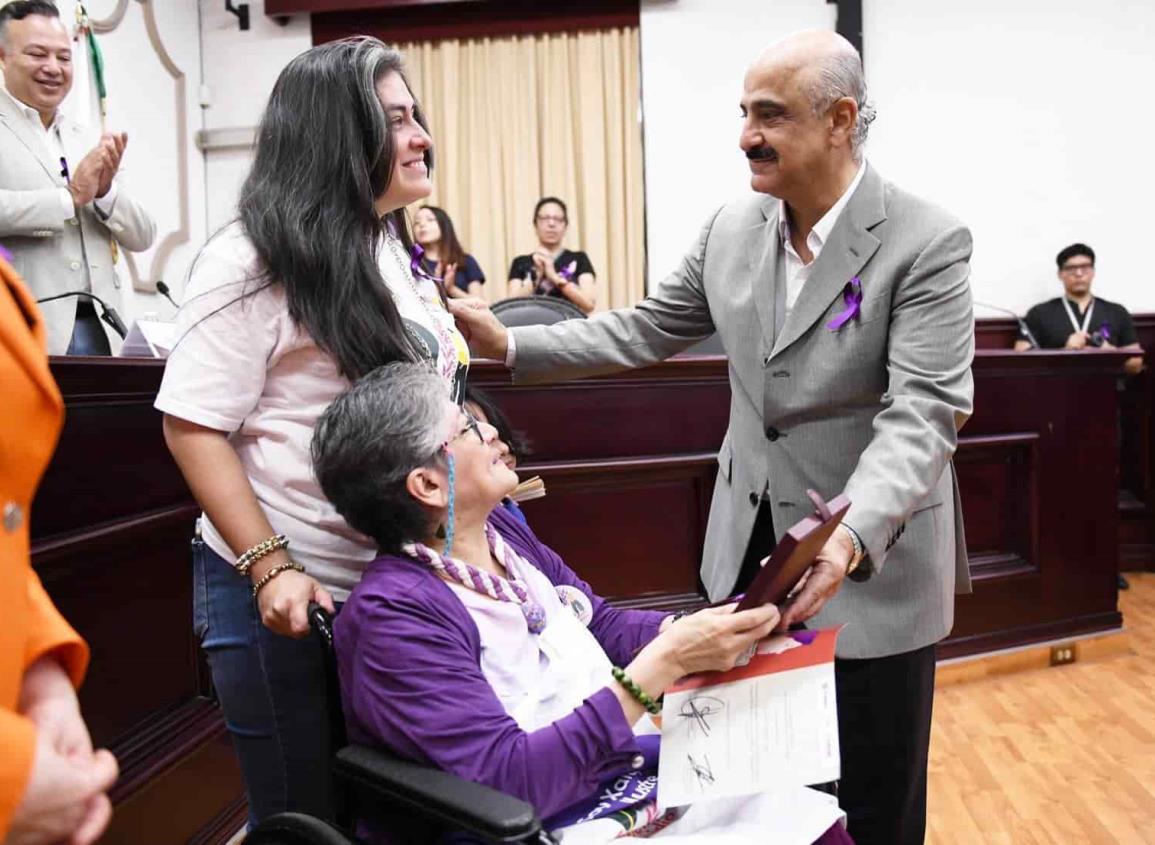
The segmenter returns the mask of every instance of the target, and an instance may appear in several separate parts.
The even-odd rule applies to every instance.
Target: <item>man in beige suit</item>
[[[949,214],[885,181],[864,159],[863,146],[871,118],[859,55],[848,42],[831,32],[806,32],[770,47],[749,69],[744,83],[740,145],[748,159],[754,193],[732,201],[712,215],[680,267],[637,306],[552,326],[505,330],[480,303],[455,300],[450,305],[480,355],[505,359],[519,382],[587,376],[657,362],[718,331],[730,363],[731,400],[729,428],[721,449],[701,577],[713,600],[744,588],[781,531],[810,511],[805,490],[812,487],[828,498],[845,491],[853,503],[842,528],[823,549],[799,595],[783,609],[783,623],[845,624],[836,661],[842,766],[840,797],[857,845],[914,845],[924,838],[927,757],[933,696],[935,645],[952,629],[955,592],[970,589],[961,514],[951,457],[972,406],[973,321],[969,286],[970,232]]]
[[[107,133],[98,139],[60,113],[59,106],[72,88],[72,43],[54,5],[43,0],[16,0],[5,5],[0,1],[0,55],[4,84],[0,89],[0,242],[13,254],[13,264],[39,300],[78,290],[106,300],[115,300],[118,284],[114,266],[114,242],[131,251],[147,250],[155,236],[155,225],[147,213],[114,181],[127,141],[125,134]],[[89,296],[60,298],[42,305],[50,354],[110,354],[111,345]]]

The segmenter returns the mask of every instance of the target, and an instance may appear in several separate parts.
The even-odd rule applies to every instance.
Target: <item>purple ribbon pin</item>
[[[827,328],[832,331],[838,331],[848,322],[859,315],[861,303],[863,298],[861,280],[856,276],[846,283],[843,290],[843,296],[845,308],[827,324]]]
[[[411,258],[411,270],[415,278],[424,278],[436,282],[442,281],[426,271],[422,264],[425,251],[421,245],[415,243],[411,248],[410,252]]]
[[[577,267],[576,260],[573,260],[564,268],[559,271],[559,273],[567,282],[571,282]]]
[[[11,253],[0,243],[0,258],[1,258],[10,263],[12,263],[13,259]]]
[[[1101,337],[1104,342],[1110,342],[1110,331],[1108,323],[1104,323],[1101,328],[1099,333]]]

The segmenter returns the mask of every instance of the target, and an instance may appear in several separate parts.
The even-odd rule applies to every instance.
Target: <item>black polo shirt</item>
[[[523,279],[528,278],[534,282],[534,294],[543,295],[565,298],[561,290],[544,278],[538,278],[531,254],[517,256],[511,264],[508,279]],[[584,274],[595,275],[595,271],[586,253],[579,251],[563,250],[554,260],[555,269],[561,272],[573,265],[571,281],[576,282]]]
[[[1032,307],[1026,316],[1026,323],[1041,347],[1045,349],[1058,349],[1064,347],[1068,338],[1075,330],[1071,323],[1070,313],[1073,312],[1079,325],[1083,324],[1085,314],[1075,302],[1069,301],[1071,312],[1067,309],[1063,298],[1059,297]],[[1090,322],[1087,327],[1088,334],[1105,331],[1105,339],[1115,347],[1124,347],[1138,342],[1131,316],[1123,306],[1094,296],[1091,305],[1093,309]],[[1020,334],[1021,339],[1027,340],[1027,336]]]

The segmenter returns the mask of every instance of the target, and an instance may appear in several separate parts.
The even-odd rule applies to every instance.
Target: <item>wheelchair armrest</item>
[[[347,746],[337,753],[333,769],[336,777],[360,788],[363,794],[383,798],[390,806],[409,808],[422,815],[499,842],[515,842],[538,834],[542,829],[533,807],[525,802],[486,786],[468,781],[446,772],[399,758],[386,752],[362,746]]]

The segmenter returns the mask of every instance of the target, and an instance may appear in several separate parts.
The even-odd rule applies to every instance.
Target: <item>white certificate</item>
[[[839,750],[833,657],[838,628],[776,636],[761,642],[747,664],[724,673],[706,673],[685,678],[665,693],[657,799],[662,807],[680,806],[708,799],[747,795],[827,782],[839,778]]]

